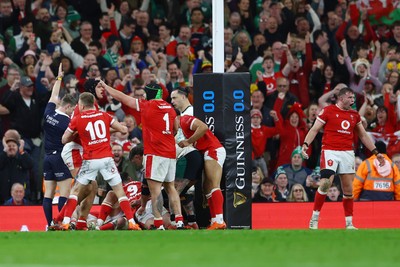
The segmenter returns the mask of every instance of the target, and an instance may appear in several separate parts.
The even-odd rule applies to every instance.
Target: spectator
[[[20,81],[19,90],[10,92],[4,96],[2,104],[6,108],[4,114],[10,114],[11,120],[11,128],[16,129],[21,135],[24,141],[24,147],[27,153],[34,159],[39,159],[42,145],[41,132],[41,124],[44,108],[47,103],[48,91],[42,92],[37,91],[34,95],[34,85],[31,79],[27,76],[23,76]],[[33,175],[33,181],[31,190],[36,194],[41,191],[41,186],[42,182],[39,173],[39,160],[34,160]]]
[[[253,203],[258,203],[273,202],[277,202],[274,191],[274,182],[271,178],[265,177],[261,182],[255,195],[253,199]]]
[[[110,21],[114,19],[108,13],[104,12],[103,12],[100,17],[99,20],[99,26],[93,29],[93,35],[94,39],[99,40],[104,32],[111,32],[112,23],[116,24],[115,23]],[[115,28],[116,30],[116,26],[115,24]]]
[[[89,44],[93,41],[92,36],[93,28],[91,23],[87,21],[83,21],[80,27],[80,36],[74,39],[71,44],[72,49],[77,53],[83,57],[85,57],[88,52]]]
[[[267,26],[265,32],[264,30],[264,35],[267,41],[267,45],[271,47],[274,42],[284,42],[286,37],[284,33],[283,32],[279,30],[279,26],[278,21],[276,17],[270,16],[267,20]]]
[[[5,0],[0,2],[0,33],[4,33],[10,26],[11,28],[14,22],[14,19],[12,15],[13,11],[11,0]]]
[[[20,183],[14,183],[11,188],[11,198],[9,199],[5,202],[4,203],[5,206],[23,206],[30,205],[30,203],[29,201],[25,199],[25,190],[24,186]]]
[[[282,117],[278,112],[278,117],[282,124],[282,128],[286,129],[288,130],[280,132],[279,137],[280,144],[277,165],[277,167],[290,161],[290,155],[293,156],[293,152],[296,148],[302,144],[307,133],[307,129],[305,121],[305,115],[299,103],[295,102],[289,111],[287,115],[285,121]],[[275,103],[274,110],[281,110],[282,97],[278,97]]]
[[[123,21],[122,26],[119,32],[118,33],[121,44],[123,54],[128,54],[130,53],[131,45],[132,41],[135,36],[135,32],[136,26],[135,21],[131,18],[130,18]]]
[[[271,111],[270,114],[274,119],[277,126],[275,127],[269,127],[261,125],[262,115],[261,111],[256,109],[252,109],[250,114],[251,116],[251,128],[252,150],[252,157],[253,165],[261,168],[265,177],[268,177],[268,170],[266,162],[264,158],[264,151],[267,143],[267,139],[272,137],[278,134],[283,130],[281,123],[275,111]]]
[[[239,13],[237,12],[232,12],[229,17],[228,22],[228,27],[229,31],[231,31],[233,35],[230,39],[234,39],[233,38],[239,31],[244,30],[244,27],[242,25],[241,21],[241,17]]]
[[[363,161],[360,166],[353,181],[353,195],[355,200],[367,200],[371,201],[394,200],[400,200],[400,173],[398,168],[386,154],[386,145],[381,141],[379,141],[374,144],[378,150],[385,158],[385,164],[381,167],[378,161],[376,155],[373,155],[369,158]]]
[[[75,38],[79,37],[80,33],[79,30],[81,23],[81,17],[79,13],[71,7],[69,7],[66,19],[66,20],[67,21],[60,25],[62,29],[65,35],[66,34],[68,33],[71,37],[71,39],[75,39]]]
[[[312,49],[310,41],[310,35],[307,31],[305,38],[305,61],[302,60],[303,51],[297,53],[292,55],[292,61],[290,64],[291,68],[287,78],[290,80],[289,92],[293,93],[299,100],[300,104],[305,108],[309,106],[310,100],[308,87],[309,85],[309,79],[312,67]],[[286,60],[291,60],[286,57],[286,54],[283,54],[282,58],[281,65],[286,65]]]
[[[315,65],[313,65],[313,71],[310,78],[311,82],[312,90],[310,90],[310,96],[312,100],[317,101],[322,95],[327,93],[331,91],[335,86],[338,82],[337,78],[335,78],[335,74],[333,65],[325,64],[322,59],[318,58]]]
[[[34,28],[33,32],[38,35],[38,36],[41,40],[43,48],[44,47],[46,47],[50,40],[49,39],[53,31],[52,26],[51,18],[48,9],[43,7],[39,9],[37,15],[37,19],[35,22]]]
[[[392,36],[388,41],[390,46],[399,47],[400,45],[400,21],[397,21],[393,23],[392,28]]]
[[[138,181],[143,181],[144,177],[143,155],[143,145],[141,144],[138,145],[132,148],[129,154],[129,160],[134,167],[135,171],[135,173],[133,177],[131,177],[133,180]]]
[[[328,190],[327,197],[327,202],[338,202],[342,201],[342,199],[341,192],[339,188],[336,184],[332,183],[332,184]]]
[[[300,184],[305,187],[306,185],[306,181],[309,176],[311,176],[312,172],[309,168],[303,167],[303,158],[301,154],[301,147],[297,147],[297,148],[293,150],[291,157],[291,162],[287,164],[282,165],[277,169],[281,169],[286,172],[288,179],[288,188],[291,189],[294,184]]]
[[[117,38],[119,37],[112,35],[111,34],[108,38],[107,43],[107,48],[106,52],[103,57],[108,63],[112,68],[119,67],[121,62],[120,61],[120,56],[119,51],[121,47],[121,43],[120,39]]]
[[[135,34],[141,38],[144,42],[145,43],[147,43],[147,39],[152,35],[158,34],[157,33],[157,28],[153,25],[150,22],[149,16],[148,12],[147,12],[143,10],[134,10],[133,12],[135,13],[136,25]]]
[[[288,195],[289,197],[288,182],[288,177],[286,173],[282,168],[278,168],[275,175],[275,184],[276,186],[275,191],[276,199],[280,202],[282,202],[287,201]]]
[[[9,95],[12,92],[14,92],[19,88],[21,75],[20,77],[20,74],[19,69],[14,63],[14,66],[9,66],[7,73],[6,78],[7,83],[2,87],[0,89],[0,103],[2,103],[4,97]],[[4,106],[1,112],[1,136],[11,127],[11,118]],[[0,107],[2,106],[1,104]]]
[[[96,60],[99,65],[99,66],[101,73],[106,73],[104,72],[111,68],[111,63],[106,60],[102,55],[102,44],[98,41],[94,40],[96,41],[93,41],[89,44],[88,53],[92,54],[96,56]]]
[[[202,11],[200,7],[196,7],[191,10],[191,23],[190,27],[191,31],[191,36],[190,43],[191,47],[195,47],[198,45],[202,38],[203,34],[207,31],[208,31],[208,24],[204,23],[204,16]]]
[[[52,15],[51,13],[53,21],[56,21],[62,24],[67,25],[66,16],[67,18],[67,6],[65,2],[63,1],[56,1],[58,2],[56,6],[55,7],[54,12]]]
[[[177,45],[180,43],[186,44],[186,45],[190,46],[191,31],[189,26],[183,24],[180,28],[178,36],[166,46],[165,53],[167,54],[167,58],[168,62],[172,62],[174,60],[177,55]]]
[[[26,16],[20,23],[21,32],[18,34],[12,37],[8,46],[7,53],[8,56],[13,59],[14,62],[18,62],[21,56],[24,54],[25,50],[30,49],[36,51],[37,49],[41,49],[41,42],[40,38],[36,36],[36,35],[33,31],[33,21]]]
[[[250,68],[250,67],[255,60],[261,55],[263,55],[264,51],[266,48],[266,40],[265,38],[261,33],[257,34],[253,37],[253,41],[249,48],[247,52],[243,51],[244,61],[246,67]]]
[[[28,196],[29,198],[30,187],[29,172],[33,166],[33,161],[29,154],[24,151],[24,141],[20,137],[19,133],[15,130],[8,130],[5,134],[2,140],[4,149],[5,150],[0,152],[0,203],[4,203],[8,199],[11,197],[10,194],[11,188],[14,183],[19,183],[23,185],[28,191]]]
[[[253,165],[252,170],[252,189],[251,193],[252,199],[253,199],[258,190],[259,186],[260,186],[261,182],[264,178],[262,171],[260,168]]]
[[[259,90],[254,90],[251,95],[251,99],[252,109],[255,109],[260,110],[261,114],[262,114],[261,118],[262,118],[261,124],[267,126],[274,126],[274,120],[270,115],[270,113],[271,109],[270,109],[264,105],[265,101],[264,93]]]
[[[290,193],[287,199],[288,202],[308,202],[308,197],[306,192],[305,191],[304,187],[300,184],[294,184],[291,189]]]
[[[169,43],[173,41],[175,38],[172,34],[172,27],[169,23],[165,22],[159,26],[159,30],[158,32],[160,39],[161,43],[161,47],[164,52]]]

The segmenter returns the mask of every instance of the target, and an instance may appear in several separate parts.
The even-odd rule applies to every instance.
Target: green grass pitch
[[[302,266],[366,267],[370,266],[379,267],[400,266],[400,230],[363,230],[356,231],[336,230],[320,230],[316,231],[296,230],[255,230],[195,231],[191,230],[183,231],[111,231],[101,232],[97,231],[81,232],[76,231],[66,232],[0,232],[0,266],[21,266],[28,267],[51,266],[83,266],[87,267],[102,266],[152,266],[157,267],[176,266],[241,267],[252,267],[261,266],[265,267]]]

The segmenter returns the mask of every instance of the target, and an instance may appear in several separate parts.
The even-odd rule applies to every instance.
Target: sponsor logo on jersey
[[[170,109],[173,107],[169,106],[165,105],[166,106],[158,106],[159,109]]]
[[[341,123],[341,126],[342,130],[338,130],[339,133],[347,134],[351,134],[351,132],[350,131],[346,131],[350,128],[350,124],[351,125],[349,121],[345,120],[344,119]]]

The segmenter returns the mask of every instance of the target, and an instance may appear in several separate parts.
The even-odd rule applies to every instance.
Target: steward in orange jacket
[[[384,166],[380,167],[375,155],[372,156],[362,162],[358,169],[354,180],[353,181],[353,196],[355,200],[400,200],[400,173],[398,168],[387,155],[382,153],[384,156],[386,161]]]

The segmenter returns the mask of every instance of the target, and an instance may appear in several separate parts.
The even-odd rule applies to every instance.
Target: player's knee
[[[108,184],[112,187],[117,185],[121,183],[122,183],[122,181],[119,175],[116,175],[111,178],[107,180],[106,180]]]
[[[329,189],[331,185],[330,180],[326,178],[322,178],[321,177],[320,182],[319,190],[323,192],[328,192]]]

